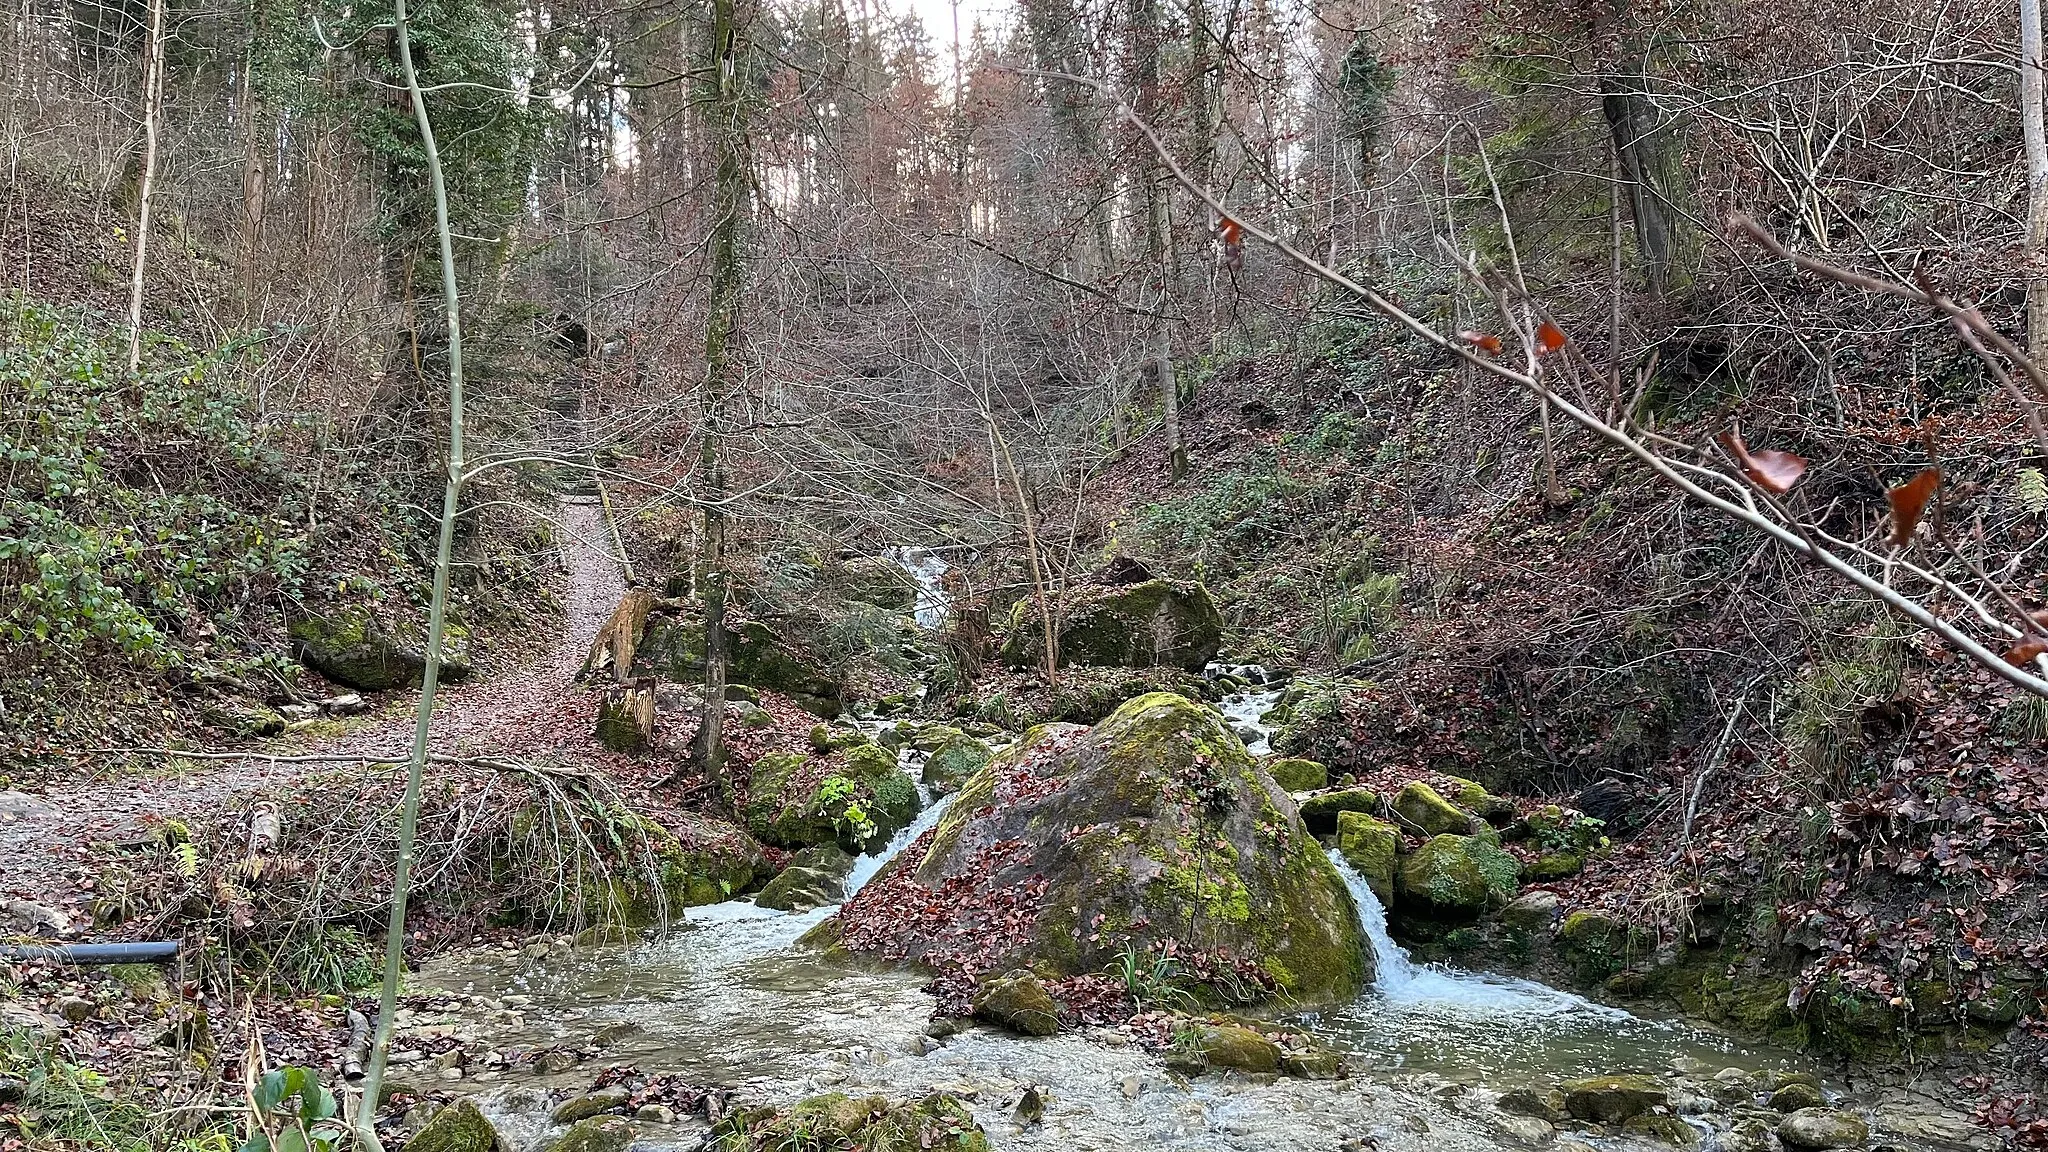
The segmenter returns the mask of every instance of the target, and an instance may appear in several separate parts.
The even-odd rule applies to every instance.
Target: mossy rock
[[[259,704],[237,700],[227,700],[208,705],[201,713],[201,723],[208,727],[246,738],[270,736],[283,732],[286,726],[285,718],[274,710]]]
[[[324,614],[303,617],[290,623],[289,632],[300,660],[331,681],[364,691],[378,691],[420,684],[426,665],[426,637],[416,622],[387,622],[362,606],[346,606]],[[467,631],[450,622],[444,626],[443,656],[438,678],[445,682],[459,682],[472,671]]]
[[[1280,1072],[1284,1053],[1279,1045],[1252,1029],[1238,1024],[1198,1022],[1192,1025],[1193,1034],[1189,1044],[1207,1067],[1258,1073]]]
[[[867,735],[859,729],[836,727],[822,722],[812,726],[807,737],[814,751],[822,753],[845,750],[873,743]]]
[[[632,1144],[637,1134],[634,1126],[622,1118],[613,1116],[598,1116],[577,1121],[564,1133],[546,1146],[544,1152],[625,1152]],[[408,1151],[416,1145],[408,1145]]]
[[[827,580],[836,585],[843,599],[872,606],[894,613],[908,616],[914,611],[918,589],[917,585],[899,564],[877,557],[860,556],[839,561],[826,572]]]
[[[1223,637],[1223,619],[1202,584],[1156,579],[1128,586],[1090,586],[1073,590],[1061,607],[1058,639],[1060,664],[1130,667],[1172,666],[1196,673],[1216,657]],[[1044,629],[1031,596],[1019,601],[1001,652],[1003,660],[1016,669],[1042,666],[1044,659]]]
[[[1556,1089],[1541,1089],[1530,1087],[1521,1087],[1504,1092],[1495,1103],[1500,1110],[1509,1114],[1537,1118],[1554,1124],[1565,1120],[1564,1093]]]
[[[1220,961],[1261,973],[1271,992],[1307,1005],[1350,1000],[1371,976],[1370,950],[1341,877],[1294,811],[1292,801],[1256,764],[1214,711],[1178,695],[1155,692],[1128,702],[1078,740],[1052,729],[1035,729],[967,781],[921,857],[900,856],[888,876],[909,868],[914,883],[877,885],[884,899],[862,897],[861,918],[841,940],[851,951],[918,963],[948,939],[978,939],[985,971],[1028,966],[1050,977],[1100,973],[1128,948],[1145,956],[1199,945]],[[997,936],[985,932],[972,906],[934,922],[926,910],[934,889],[970,878],[977,892],[1028,894],[1027,923]],[[1194,991],[1222,998],[1245,985],[1234,980],[1230,987],[1197,985]],[[1196,939],[1182,939],[1188,925],[1198,925]]]
[[[1689,1149],[1697,1147],[1703,1142],[1700,1132],[1682,1119],[1672,1115],[1645,1114],[1632,1117],[1622,1125],[1622,1131],[1629,1134],[1647,1137],[1672,1146]]]
[[[726,630],[729,680],[739,685],[779,692],[826,719],[837,717],[841,710],[839,684],[831,675],[802,656],[763,621],[747,621]],[[635,655],[635,670],[680,683],[701,681],[705,665],[704,623],[696,609],[666,609],[650,616]]]
[[[931,749],[921,772],[921,780],[934,795],[948,795],[958,790],[964,781],[987,765],[994,755],[986,743],[958,729],[945,727],[943,739]]]
[[[919,1149],[931,1152],[989,1152],[988,1140],[959,1099],[947,1093],[934,1093],[913,1104],[893,1104],[882,1096],[853,1097],[839,1091],[803,1100],[783,1115],[765,1107],[737,1114],[714,1131],[714,1146],[777,1149]]]
[[[1512,801],[1492,795],[1483,786],[1472,780],[1454,776],[1446,777],[1451,789],[1445,797],[1450,802],[1492,824],[1499,825],[1515,820],[1516,810]]]
[[[972,999],[973,1015],[1010,1031],[1029,1036],[1050,1036],[1060,1031],[1060,1008],[1038,977],[1027,970],[1017,969],[986,981],[977,988]]]
[[[845,881],[854,864],[854,858],[834,844],[811,848],[797,854],[786,867],[764,886],[754,899],[758,906],[774,910],[799,912],[839,903],[845,896]]]
[[[1492,906],[1506,905],[1516,892],[1518,865],[1512,856],[1481,836],[1437,835],[1401,861],[1395,885],[1397,898],[1402,907],[1436,919],[1471,919]]]
[[[1538,883],[1562,879],[1578,875],[1585,869],[1585,859],[1581,854],[1570,852],[1550,852],[1542,855],[1526,869],[1524,879],[1529,882]]]
[[[1427,784],[1420,781],[1411,781],[1402,788],[1392,803],[1393,812],[1407,825],[1419,830],[1424,835],[1432,837],[1447,834],[1467,834],[1472,830],[1473,815],[1449,802]]]
[[[747,829],[762,842],[786,848],[803,848],[836,842],[852,853],[882,844],[915,819],[922,805],[914,783],[902,772],[893,754],[875,745],[864,743],[849,748],[837,762],[786,752],[770,753],[756,760],[742,813]],[[873,826],[873,832],[863,838],[849,813],[849,805],[856,806]],[[834,779],[844,779],[851,787],[850,793],[835,797]]]
[[[913,1106],[894,1106],[860,1132],[862,1146],[872,1149],[918,1149],[933,1152],[989,1152],[990,1145],[985,1133],[974,1121],[971,1113],[959,1099],[948,1093],[940,1092],[926,1097]]]
[[[1363,788],[1349,788],[1319,793],[1301,800],[1299,811],[1306,828],[1315,835],[1330,835],[1336,832],[1341,812],[1377,813],[1380,809],[1380,798],[1374,791]]]
[[[1348,862],[1365,880],[1384,905],[1390,905],[1395,898],[1395,876],[1400,833],[1393,825],[1361,812],[1343,811],[1337,816],[1337,846]]]
[[[1790,1113],[1809,1108],[1822,1108],[1828,1104],[1823,1093],[1817,1085],[1795,1081],[1782,1085],[1770,1094],[1768,1103],[1771,1108],[1782,1113]]]
[[[496,1152],[500,1138],[491,1123],[471,1100],[463,1097],[440,1109],[406,1145],[408,1152]]]
[[[1835,1149],[1859,1148],[1868,1143],[1870,1134],[1868,1123],[1854,1113],[1819,1107],[1813,1107],[1796,1111],[1785,1117],[1776,1130],[1779,1140],[1788,1148],[1820,1152]]]
[[[1667,1105],[1670,1091],[1663,1082],[1653,1077],[1637,1075],[1595,1076],[1562,1084],[1565,1112],[1575,1119],[1608,1124],[1619,1124]]]
[[[578,896],[583,900],[581,915],[586,921],[626,928],[643,927],[678,918],[684,908],[723,902],[755,885],[769,871],[761,845],[741,828],[721,819],[690,813],[678,813],[669,828],[649,823],[645,833],[654,850],[651,870],[637,851],[606,875],[571,875],[555,890],[560,903],[547,911],[565,913]],[[537,827],[531,834],[548,835]]]
[[[1294,757],[1284,757],[1271,761],[1267,766],[1267,771],[1280,786],[1291,793],[1314,791],[1328,787],[1329,777],[1327,767],[1320,762]]]

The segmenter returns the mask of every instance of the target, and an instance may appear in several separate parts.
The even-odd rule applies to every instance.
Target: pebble
[[[442,1053],[435,1058],[434,1062],[437,1067],[443,1070],[459,1070],[466,1061],[466,1055],[459,1047]]]
[[[648,1104],[640,1107],[634,1115],[637,1120],[645,1122],[665,1124],[673,1123],[675,1119],[675,1113],[667,1107],[659,1104]]]
[[[445,1067],[439,1073],[439,1078],[443,1080],[459,1080],[463,1078],[463,1070],[459,1067]]]
[[[1123,1095],[1128,1099],[1134,1100],[1144,1093],[1145,1083],[1141,1077],[1134,1075],[1122,1077],[1120,1088]]]

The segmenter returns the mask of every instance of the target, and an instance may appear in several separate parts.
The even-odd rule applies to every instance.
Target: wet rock
[[[1211,1068],[1232,1069],[1250,1072],[1276,1072],[1281,1070],[1282,1051],[1278,1045],[1251,1028],[1229,1023],[1199,1023],[1194,1025],[1192,1044],[1204,1064]]]
[[[1371,814],[1380,810],[1380,799],[1374,791],[1362,788],[1350,788],[1321,793],[1304,799],[1299,806],[1300,815],[1308,830],[1317,835],[1329,835],[1335,833],[1341,812],[1352,811]]]
[[[1720,1146],[1723,1152],[1771,1152],[1775,1146],[1771,1126],[1755,1119],[1741,1119],[1720,1134]]]
[[[1619,1075],[1587,1078],[1568,1082],[1562,1086],[1565,1110],[1572,1118],[1610,1124],[1619,1124],[1668,1103],[1668,1090],[1662,1082],[1650,1077],[1634,1075]]]
[[[1143,1078],[1135,1075],[1127,1075],[1121,1079],[1119,1084],[1120,1090],[1126,1099],[1135,1100],[1143,1094],[1147,1086]]]
[[[662,1124],[672,1124],[675,1120],[675,1113],[670,1108],[657,1104],[650,1104],[642,1106],[636,1110],[634,1118],[642,1122]]]
[[[1495,1105],[1502,1111],[1514,1115],[1532,1117],[1554,1123],[1565,1119],[1564,1094],[1556,1089],[1542,1089],[1524,1087],[1507,1091],[1500,1096]]]
[[[1133,585],[1114,587],[1092,586],[1072,590],[1061,607],[1058,645],[1061,664],[1131,667],[1171,666],[1197,673],[1214,658],[1222,642],[1223,620],[1205,588],[1198,583],[1154,579]],[[1033,668],[1043,663],[1044,631],[1033,597],[1019,601],[1000,655],[1013,668]]]
[[[1317,761],[1293,757],[1282,757],[1267,764],[1268,772],[1281,787],[1291,793],[1312,791],[1327,788],[1329,782],[1327,766]]]
[[[847,951],[918,963],[953,939],[975,939],[992,970],[1030,966],[1051,977],[1100,973],[1128,950],[1155,956],[1185,924],[1201,924],[1207,950],[1268,974],[1277,993],[1305,1006],[1352,998],[1370,977],[1370,949],[1337,869],[1294,815],[1292,801],[1256,765],[1214,711],[1178,695],[1153,692],[1127,702],[1077,740],[1067,737],[1049,754],[1054,734],[1038,728],[967,781],[920,860],[900,860],[910,879],[892,870],[862,897],[860,915],[840,936]],[[978,907],[941,904],[942,920],[930,918],[931,891],[969,877],[975,890],[1036,892],[1021,928],[988,934]]]
[[[492,1125],[471,1100],[462,1098],[440,1109],[406,1145],[408,1152],[494,1152],[499,1145],[499,1137]]]
[[[1808,1083],[1794,1081],[1783,1085],[1771,1093],[1768,1102],[1771,1108],[1782,1113],[1792,1113],[1804,1109],[1825,1107],[1827,1100],[1820,1089]]]
[[[1623,1132],[1647,1137],[1681,1148],[1695,1148],[1702,1142],[1701,1133],[1691,1125],[1676,1116],[1656,1114],[1643,1114],[1629,1118],[1622,1126]]]
[[[1450,803],[1427,784],[1420,781],[1411,781],[1401,789],[1392,803],[1393,810],[1401,819],[1427,836],[1469,833],[1472,827],[1472,815]]]
[[[972,1005],[975,1016],[1017,1033],[1035,1036],[1053,1035],[1059,1031],[1059,1006],[1036,975],[1024,970],[1013,970],[981,985],[975,992]]]
[[[1508,903],[1500,912],[1498,918],[1503,925],[1511,929],[1533,934],[1547,932],[1556,921],[1562,904],[1561,898],[1556,893],[1540,890],[1533,890],[1524,893]]]
[[[1339,813],[1337,820],[1337,845],[1346,860],[1367,883],[1385,905],[1394,899],[1397,856],[1401,841],[1398,829],[1393,825],[1361,812],[1347,811]]]
[[[782,911],[803,911],[840,902],[845,892],[844,880],[854,865],[854,858],[834,844],[821,846],[798,853],[784,870],[768,883],[756,897],[757,906]]]
[[[609,1088],[591,1092],[566,1100],[551,1112],[550,1119],[554,1124],[570,1124],[622,1108],[629,1100],[629,1092],[620,1088]]]
[[[1821,1107],[1811,1107],[1788,1114],[1776,1129],[1779,1140],[1793,1149],[1823,1150],[1861,1147],[1869,1141],[1869,1126],[1863,1119],[1849,1112]]]
[[[1556,1127],[1548,1120],[1526,1115],[1505,1115],[1495,1119],[1492,1124],[1501,1133],[1522,1144],[1534,1147],[1544,1146],[1555,1139]]]
[[[1022,1126],[1033,1126],[1042,1123],[1045,1110],[1047,1092],[1040,1087],[1035,1085],[1026,1087],[1013,1111],[1013,1119]]]
[[[559,1137],[544,1147],[544,1152],[625,1152],[632,1144],[637,1131],[632,1124],[620,1117],[601,1116],[578,1121]]]
[[[1436,836],[1402,860],[1395,880],[1399,902],[1423,914],[1446,919],[1474,918],[1490,906],[1504,906],[1516,893],[1518,863],[1498,846],[1481,837],[1446,834]]]
[[[1312,1080],[1333,1080],[1345,1078],[1350,1070],[1342,1053],[1317,1043],[1291,1044],[1283,1047],[1281,1071],[1290,1076]]]

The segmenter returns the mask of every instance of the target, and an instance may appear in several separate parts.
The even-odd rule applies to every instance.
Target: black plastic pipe
[[[157,941],[44,945],[0,945],[0,958],[15,959],[49,959],[83,964],[165,960],[175,957],[181,945],[177,940]]]

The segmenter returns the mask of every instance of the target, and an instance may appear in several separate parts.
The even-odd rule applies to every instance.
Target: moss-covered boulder
[[[498,1135],[490,1122],[471,1100],[464,1098],[455,1101],[439,1110],[405,1146],[412,1152],[496,1152],[499,1142]]]
[[[844,599],[869,605],[906,616],[913,612],[919,587],[902,566],[890,560],[879,557],[859,556],[841,560],[830,566],[826,573],[827,581],[836,586]]]
[[[1010,1031],[1032,1036],[1054,1035],[1060,1028],[1060,1007],[1036,975],[1026,970],[1017,969],[983,982],[977,989],[972,1000],[973,1015]]]
[[[1820,1088],[1814,1084],[1802,1081],[1791,1081],[1780,1086],[1769,1095],[1768,1102],[1770,1107],[1782,1113],[1789,1113],[1811,1108],[1826,1107],[1826,1099]]]
[[[755,762],[742,813],[747,829],[764,843],[792,849],[834,843],[853,853],[877,847],[915,819],[922,805],[915,785],[900,768],[894,755],[874,744],[860,744],[830,758],[785,752],[764,755]]]
[[[1492,824],[1501,825],[1516,819],[1516,808],[1512,801],[1491,794],[1486,788],[1474,781],[1458,777],[1445,777],[1449,789],[1443,794],[1450,802]]]
[[[1567,878],[1577,875],[1585,869],[1585,857],[1579,853],[1559,851],[1545,853],[1527,867],[1524,878],[1528,882],[1539,883]]]
[[[807,736],[813,750],[822,754],[845,750],[873,743],[866,733],[856,728],[835,726],[821,722],[812,726]]]
[[[964,965],[984,973],[1028,966],[1048,975],[1098,974],[1128,949],[1144,956],[1201,953],[1205,970],[1236,973],[1230,980],[1194,989],[1221,997],[1232,991],[1283,995],[1300,1004],[1350,999],[1372,975],[1369,947],[1339,874],[1296,815],[1291,799],[1260,769],[1214,711],[1180,696],[1160,692],[1133,699],[1084,735],[1037,728],[969,780],[925,846],[907,851],[842,911],[841,945],[852,952],[937,966]]]
[[[1393,812],[1407,825],[1427,836],[1468,833],[1472,826],[1472,815],[1448,801],[1429,785],[1420,781],[1411,781],[1402,788],[1392,803]]]
[[[1652,1077],[1638,1075],[1595,1076],[1568,1082],[1562,1086],[1565,1112],[1579,1120],[1618,1125],[1668,1103],[1669,1093],[1664,1083]]]
[[[784,869],[765,885],[755,898],[755,903],[760,907],[784,911],[802,911],[839,903],[845,894],[845,881],[854,864],[854,858],[834,843],[807,849],[797,854]]]
[[[1305,798],[1299,805],[1300,814],[1306,827],[1315,835],[1330,835],[1335,833],[1341,812],[1377,813],[1380,809],[1380,798],[1373,790],[1362,788],[1349,788],[1324,792]]]
[[[1779,1140],[1789,1148],[1822,1152],[1826,1150],[1862,1147],[1869,1141],[1868,1123],[1853,1113],[1821,1107],[1810,1107],[1790,1113],[1776,1129]]]
[[[567,878],[556,890],[561,899],[560,913],[580,896],[585,920],[639,927],[674,919],[685,908],[722,902],[756,885],[770,870],[761,845],[743,829],[724,820],[699,814],[677,813],[665,827],[648,822],[643,831],[652,849],[652,863],[636,850],[606,874]],[[535,826],[524,834],[548,837],[566,832]],[[515,818],[515,826],[535,818],[524,815]]]
[[[929,749],[926,761],[921,771],[921,780],[934,795],[948,795],[956,791],[967,779],[987,765],[994,755],[986,743],[956,728],[942,728],[943,737]],[[920,736],[919,745],[923,746],[924,738]]]
[[[424,674],[427,647],[424,629],[409,619],[386,621],[362,606],[347,606],[319,615],[306,616],[291,622],[289,629],[299,660],[331,681],[369,692],[418,685]],[[448,683],[463,680],[472,670],[467,630],[451,622],[445,626],[440,680]]]
[[[1361,812],[1347,811],[1338,815],[1337,846],[1347,861],[1365,880],[1384,905],[1389,905],[1395,898],[1395,876],[1400,833],[1393,825]]]
[[[1198,583],[1156,579],[1129,586],[1090,586],[1073,590],[1062,607],[1058,640],[1061,665],[1073,664],[1120,667],[1172,666],[1196,673],[1214,659],[1222,640],[1223,620],[1205,588]],[[1042,667],[1044,656],[1044,629],[1033,596],[1019,602],[1000,654],[1014,668]]]
[[[1187,1041],[1206,1067],[1254,1072],[1279,1072],[1283,1055],[1280,1046],[1251,1028],[1232,1023],[1198,1022],[1192,1026],[1193,1034]]]
[[[599,1116],[577,1121],[565,1132],[545,1146],[544,1152],[626,1152],[635,1139],[636,1131],[632,1124],[620,1117],[612,1116]]]
[[[840,714],[840,687],[836,680],[762,621],[746,621],[727,628],[728,676],[733,683],[783,693],[809,710],[828,719]],[[681,683],[695,682],[703,676],[705,658],[704,625],[700,613],[693,608],[665,606],[648,617],[635,657],[635,670]]]
[[[865,1148],[876,1149],[920,1149],[935,1152],[989,1152],[988,1139],[959,1100],[948,1093],[935,1093],[915,1103],[893,1103],[882,1097],[852,1097],[839,1091],[803,1100],[783,1114],[765,1107],[738,1112],[712,1131],[712,1147],[753,1150]]]
[[[1267,767],[1274,780],[1291,793],[1313,791],[1326,788],[1329,782],[1328,768],[1320,762],[1294,757],[1284,757],[1271,761]]]
[[[1440,919],[1468,919],[1478,916],[1491,905],[1503,905],[1513,898],[1517,883],[1518,862],[1498,846],[1481,837],[1446,834],[1435,836],[1401,861],[1395,884],[1398,903],[1408,911]]]

